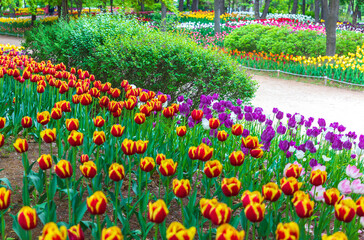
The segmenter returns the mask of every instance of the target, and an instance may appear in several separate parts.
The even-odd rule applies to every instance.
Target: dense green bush
[[[172,33],[164,33],[152,28],[139,25],[137,21],[123,19],[122,17],[99,16],[92,18],[85,18],[68,23],[61,22],[50,27],[44,27],[33,31],[27,34],[24,46],[31,52],[33,57],[43,60],[51,59],[56,62],[63,62],[67,65],[88,70],[95,75],[97,79],[111,82],[118,86],[123,78],[138,86],[156,91],[161,91],[170,95],[174,98],[180,94],[188,95],[195,99],[202,94],[218,93],[227,98],[240,98],[248,100],[253,97],[257,84],[247,76],[244,70],[240,69],[237,62],[224,53],[202,48],[189,39]]]
[[[325,55],[326,49],[326,36],[313,31],[306,30],[304,31],[293,31],[286,27],[264,26],[257,24],[253,24],[238,28],[233,31],[226,37],[224,43],[227,48],[232,49],[249,52],[255,50],[258,52],[263,51],[278,54],[282,53],[296,55],[311,57],[316,57],[320,55]],[[363,34],[349,31],[343,31],[337,34],[337,47],[336,53],[340,55],[345,55],[349,52],[355,52],[357,46],[364,44]]]

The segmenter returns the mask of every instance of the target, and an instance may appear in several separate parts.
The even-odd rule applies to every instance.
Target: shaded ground
[[[7,44],[20,46],[21,44],[21,40],[22,42],[23,38],[16,37],[4,35],[0,35],[0,44]]]

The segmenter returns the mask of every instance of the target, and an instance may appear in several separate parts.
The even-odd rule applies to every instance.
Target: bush
[[[256,89],[256,85],[239,66],[237,62],[224,53],[202,48],[189,39],[172,33],[165,33],[140,25],[134,20],[126,20],[121,17],[100,16],[92,18],[85,18],[68,23],[61,22],[51,27],[45,27],[28,33],[23,47],[32,52],[32,56],[41,60],[52,58],[56,62],[63,62],[67,65],[88,70],[95,75],[97,79],[111,82],[114,86],[119,84],[123,78],[138,86],[156,91],[161,91],[171,95],[173,99],[180,94],[191,97],[195,100],[202,94],[218,93],[227,98],[241,98],[247,100],[252,98]]]

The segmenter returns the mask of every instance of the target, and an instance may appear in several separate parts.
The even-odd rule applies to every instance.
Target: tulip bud
[[[36,87],[37,93],[41,94],[44,93],[45,89],[46,88],[42,85],[37,85],[37,89]]]
[[[194,109],[191,113],[191,116],[194,121],[198,121],[202,119],[204,114],[203,115],[203,111],[202,110],[198,110]]]
[[[220,125],[220,121],[218,119],[214,118],[210,118],[209,121],[209,125],[210,129],[217,129]]]
[[[285,177],[280,180],[281,188],[284,194],[287,195],[292,195],[297,191],[299,190],[302,185],[302,183],[298,182],[296,178],[291,177],[287,179]]]
[[[256,191],[251,192],[248,190],[246,190],[242,195],[241,200],[244,208],[245,208],[252,203],[257,203],[261,204],[262,203],[264,199],[261,195],[260,192]]]
[[[137,154],[141,154],[145,153],[146,150],[148,145],[149,141],[148,141],[139,140],[135,142],[136,152]]]
[[[106,141],[106,137],[104,131],[94,131],[93,136],[93,142],[97,145],[101,145]]]
[[[163,114],[166,118],[170,118],[173,117],[175,112],[174,113],[174,108],[172,107],[166,107],[168,108],[164,108],[162,114],[163,112]]]
[[[202,198],[199,203],[200,207],[200,210],[202,214],[205,218],[210,219],[210,212],[212,208],[218,204],[218,201],[215,199],[208,199]]]
[[[139,96],[139,100],[142,102],[147,102],[149,99],[149,94],[146,92],[141,92]]]
[[[82,153],[81,158],[80,160],[82,164],[89,161],[89,156],[87,154],[83,154]]]
[[[125,175],[125,171],[123,165],[116,163],[114,163],[110,165],[109,170],[109,178],[112,180],[116,182],[118,182],[124,179]]]
[[[110,131],[113,136],[116,137],[121,137],[123,134],[125,129],[126,128],[118,124],[112,126]]]
[[[80,94],[79,99],[81,104],[85,106],[90,105],[92,102],[92,96],[90,94],[86,93],[81,95]]]
[[[70,178],[72,175],[73,174],[73,170],[70,162],[65,160],[60,160],[54,168],[55,172],[57,175],[59,177],[63,179],[66,178]]]
[[[250,136],[250,135],[245,138],[243,136],[242,141],[242,143],[245,148],[254,149],[258,148],[260,146],[258,137],[254,136]]]
[[[299,227],[297,223],[295,222],[292,222],[288,223],[283,223],[285,224],[279,223],[278,225],[275,234],[276,232],[276,240],[299,240]]]
[[[63,112],[71,112],[71,109],[70,102],[66,101],[62,101],[60,105]]]
[[[240,124],[234,124],[232,127],[232,134],[236,136],[240,136],[242,135],[243,131],[244,130],[242,125]]]
[[[67,238],[67,230],[65,226],[61,226],[59,229],[57,226],[54,222],[48,222],[48,223],[44,225],[41,238],[40,236],[39,239],[40,240],[56,239],[59,240],[66,240]]]
[[[302,171],[302,167],[298,166],[300,165],[294,164],[290,164],[286,170],[285,171],[285,176],[288,177],[292,177],[296,178],[300,177]]]
[[[263,220],[265,212],[265,204],[263,204],[252,202],[252,203],[245,207],[244,211],[246,216],[249,221],[254,222],[260,222]]]
[[[276,183],[271,182],[262,186],[262,191],[264,198],[268,201],[274,202],[278,200],[280,198],[282,191],[281,191]]]
[[[162,94],[160,95],[158,95],[158,100],[163,103],[165,103],[167,100],[168,99],[166,95]]]
[[[230,178],[223,178],[221,184],[222,192],[223,192],[225,196],[229,197],[238,195],[239,192],[241,188],[241,182],[237,179],[234,177]]]
[[[29,147],[28,143],[26,139],[20,139],[18,138],[13,145],[14,149],[19,153],[23,153],[28,151],[28,147]]]
[[[73,131],[73,130],[77,131],[79,128],[79,121],[80,120],[76,119],[70,118],[72,119],[66,119],[66,120],[65,124],[68,131]]]
[[[186,126],[180,126],[176,128],[176,132],[179,137],[181,137],[185,136],[187,131]]]
[[[93,122],[95,126],[96,127],[100,128],[103,127],[103,126],[105,122],[105,121],[101,116],[97,116],[97,117],[93,119]]]
[[[87,178],[91,178],[95,177],[95,176],[97,172],[97,168],[94,162],[90,161],[84,163],[82,163],[84,164],[80,166],[80,170],[81,170],[83,176]]]
[[[244,162],[245,156],[243,152],[241,151],[235,151],[231,153],[229,157],[230,162],[232,166],[241,166]]]
[[[103,192],[99,191],[98,191],[94,193],[94,194],[87,198],[87,210],[93,215],[101,215],[105,213],[107,204],[107,200],[106,197]]]
[[[5,126],[6,122],[6,118],[2,117],[0,117],[0,129],[3,129]]]
[[[75,104],[79,104],[80,102],[79,96],[77,95],[73,95],[72,98],[72,102]]]
[[[310,179],[310,183],[315,186],[319,186],[325,183],[327,178],[327,172],[325,171],[321,171],[320,169],[316,169],[311,172]]]
[[[53,108],[51,112],[51,118],[55,120],[57,120],[61,118],[62,116],[62,110],[59,108]]]
[[[21,123],[22,127],[25,128],[30,128],[32,125],[32,118],[28,116],[26,116],[22,118]]]
[[[0,210],[4,210],[8,208],[10,206],[11,198],[11,191],[6,189],[7,188],[1,187],[0,190]]]
[[[40,168],[45,171],[46,170],[51,168],[52,166],[52,159],[51,155],[44,154],[40,156],[37,161],[39,165]]]
[[[357,206],[354,201],[350,198],[346,198],[348,199],[344,199],[339,202],[335,204],[335,217],[340,221],[346,222],[347,223],[351,222],[354,218],[356,213],[357,207]]]
[[[135,123],[136,123],[140,125],[142,124],[146,121],[146,117],[144,113],[136,113],[134,119]]]
[[[164,176],[171,176],[175,174],[177,167],[178,163],[176,163],[171,159],[166,159],[162,161],[159,167],[159,169],[160,173]]]
[[[231,214],[232,210],[224,203],[217,203],[216,205],[212,206],[209,215],[210,219],[213,224],[217,225],[221,225],[229,222],[231,218]]]
[[[4,145],[5,141],[5,139],[4,134],[3,136],[0,132],[0,148]]]
[[[122,88],[124,88],[128,85],[128,81],[126,80],[122,80],[121,85]]]
[[[41,130],[40,136],[45,143],[51,143],[55,141],[56,141],[56,131],[55,127],[52,131],[52,129],[46,129],[42,131]]]
[[[37,227],[37,217],[36,210],[31,208],[28,206],[23,206],[19,211],[17,216],[18,222],[22,229],[27,230],[31,230]]]
[[[162,223],[165,219],[169,213],[169,211],[164,201],[165,200],[160,199],[153,203],[151,202],[149,202],[148,207],[148,217],[150,221],[158,224]]]
[[[216,240],[244,240],[245,236],[245,231],[243,230],[239,232],[239,231],[229,224],[226,224],[228,223],[220,225],[217,229],[216,236]]]
[[[99,101],[99,106],[102,108],[107,108],[109,104],[110,100],[107,96],[103,96]]]
[[[227,140],[228,135],[226,131],[224,130],[222,131],[218,131],[217,136],[218,140],[222,142]]]
[[[68,140],[69,144],[74,147],[81,146],[83,144],[83,140],[84,138],[83,134],[74,130],[72,131],[71,132],[68,138]]]
[[[166,156],[163,154],[157,154],[156,158],[156,162],[159,166],[160,165],[162,161],[166,159]]]
[[[256,149],[251,149],[250,151],[250,155],[254,158],[261,158],[263,156],[264,152],[261,148],[254,148]]]
[[[339,190],[335,188],[331,188],[331,189],[326,190],[323,194],[324,199],[326,204],[329,205],[333,206],[343,198],[343,196],[340,196],[340,192]]]
[[[357,208],[356,213],[359,217],[363,217],[364,215],[364,198],[362,195],[356,202]]]
[[[80,224],[72,226],[69,230],[68,228],[68,234],[69,240],[82,240],[86,239],[84,237],[84,232],[83,232]]]
[[[214,149],[210,147],[203,143],[201,143],[197,148],[196,152],[197,150],[198,159],[205,162],[211,159],[213,155],[213,151]]]
[[[307,198],[306,198],[299,200],[294,203],[295,208],[297,215],[301,218],[306,218],[311,217],[313,213],[314,203],[314,202]]]
[[[196,233],[196,228],[194,227],[187,229],[180,223],[178,222],[172,222],[167,229],[166,234],[166,236],[167,240],[193,240]]]
[[[128,139],[124,139],[121,145],[122,151],[123,151],[125,155],[134,155],[136,152],[136,143],[133,141]]]
[[[192,147],[189,148],[188,155],[191,160],[195,160],[198,159],[197,147],[192,146]]]
[[[101,240],[123,240],[124,238],[123,236],[120,228],[116,226],[111,227],[106,229],[105,227],[102,231],[102,233]]]
[[[220,162],[217,160],[210,160],[205,163],[204,171],[205,175],[209,178],[213,178],[217,177],[221,174],[222,170],[222,166]]]
[[[127,99],[129,100],[125,101],[125,108],[128,110],[133,110],[137,103],[137,101],[132,99]]]
[[[304,192],[304,191],[299,190],[297,191],[293,194],[292,203],[294,204],[298,201],[305,199],[311,200],[310,199],[310,198],[309,194]]]
[[[187,197],[190,193],[191,188],[190,183],[191,182],[187,179],[182,179],[180,180],[174,179],[172,184],[173,186],[173,191],[175,195],[179,198],[183,198]]]
[[[155,163],[153,158],[151,157],[144,157],[146,158],[142,158],[140,162],[140,167],[142,171],[149,172],[153,170],[155,166]]]
[[[47,111],[43,111],[45,112],[37,113],[37,122],[43,125],[46,125],[50,120],[50,113]]]
[[[348,240],[348,237],[344,234],[346,233],[341,232],[337,232],[332,235],[328,236],[327,234],[323,234],[322,236],[322,240]]]

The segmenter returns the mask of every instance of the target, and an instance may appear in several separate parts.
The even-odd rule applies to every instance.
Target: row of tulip
[[[172,105],[169,96],[133,86],[124,79],[119,87],[112,87],[110,83],[97,81],[94,76],[85,71],[72,68],[67,71],[65,65],[38,61],[13,51],[0,57],[1,72],[0,91],[2,102],[0,109],[0,145],[13,144],[14,148],[21,156],[24,169],[22,197],[24,205],[14,217],[13,229],[21,239],[32,239],[32,230],[42,223],[44,227],[40,239],[57,238],[82,239],[91,235],[96,239],[145,239],[154,235],[154,239],[243,239],[274,236],[278,239],[308,239],[323,234],[321,239],[358,239],[362,236],[359,221],[364,222],[364,186],[361,182],[364,167],[360,164],[364,143],[364,136],[357,137],[353,132],[345,132],[345,127],[335,122],[327,126],[324,119],[318,119],[318,127],[313,126],[314,119],[297,114],[293,115],[274,109],[272,114],[265,114],[261,108],[252,108],[237,98],[233,101],[223,100],[216,94],[209,96],[202,95],[199,103],[195,103],[181,95]],[[9,227],[4,222],[4,217],[11,205],[12,186],[2,179],[7,188],[1,188],[0,203],[2,222],[1,232],[4,237]],[[58,218],[56,208],[59,203],[56,199],[66,199],[68,206],[68,220]],[[28,142],[33,139],[38,142],[38,156],[35,160],[28,157],[29,146]],[[180,205],[180,215],[168,210]],[[170,214],[177,222],[170,222]],[[45,145],[49,145],[49,151],[45,151]],[[14,143],[9,136],[17,138]]]

